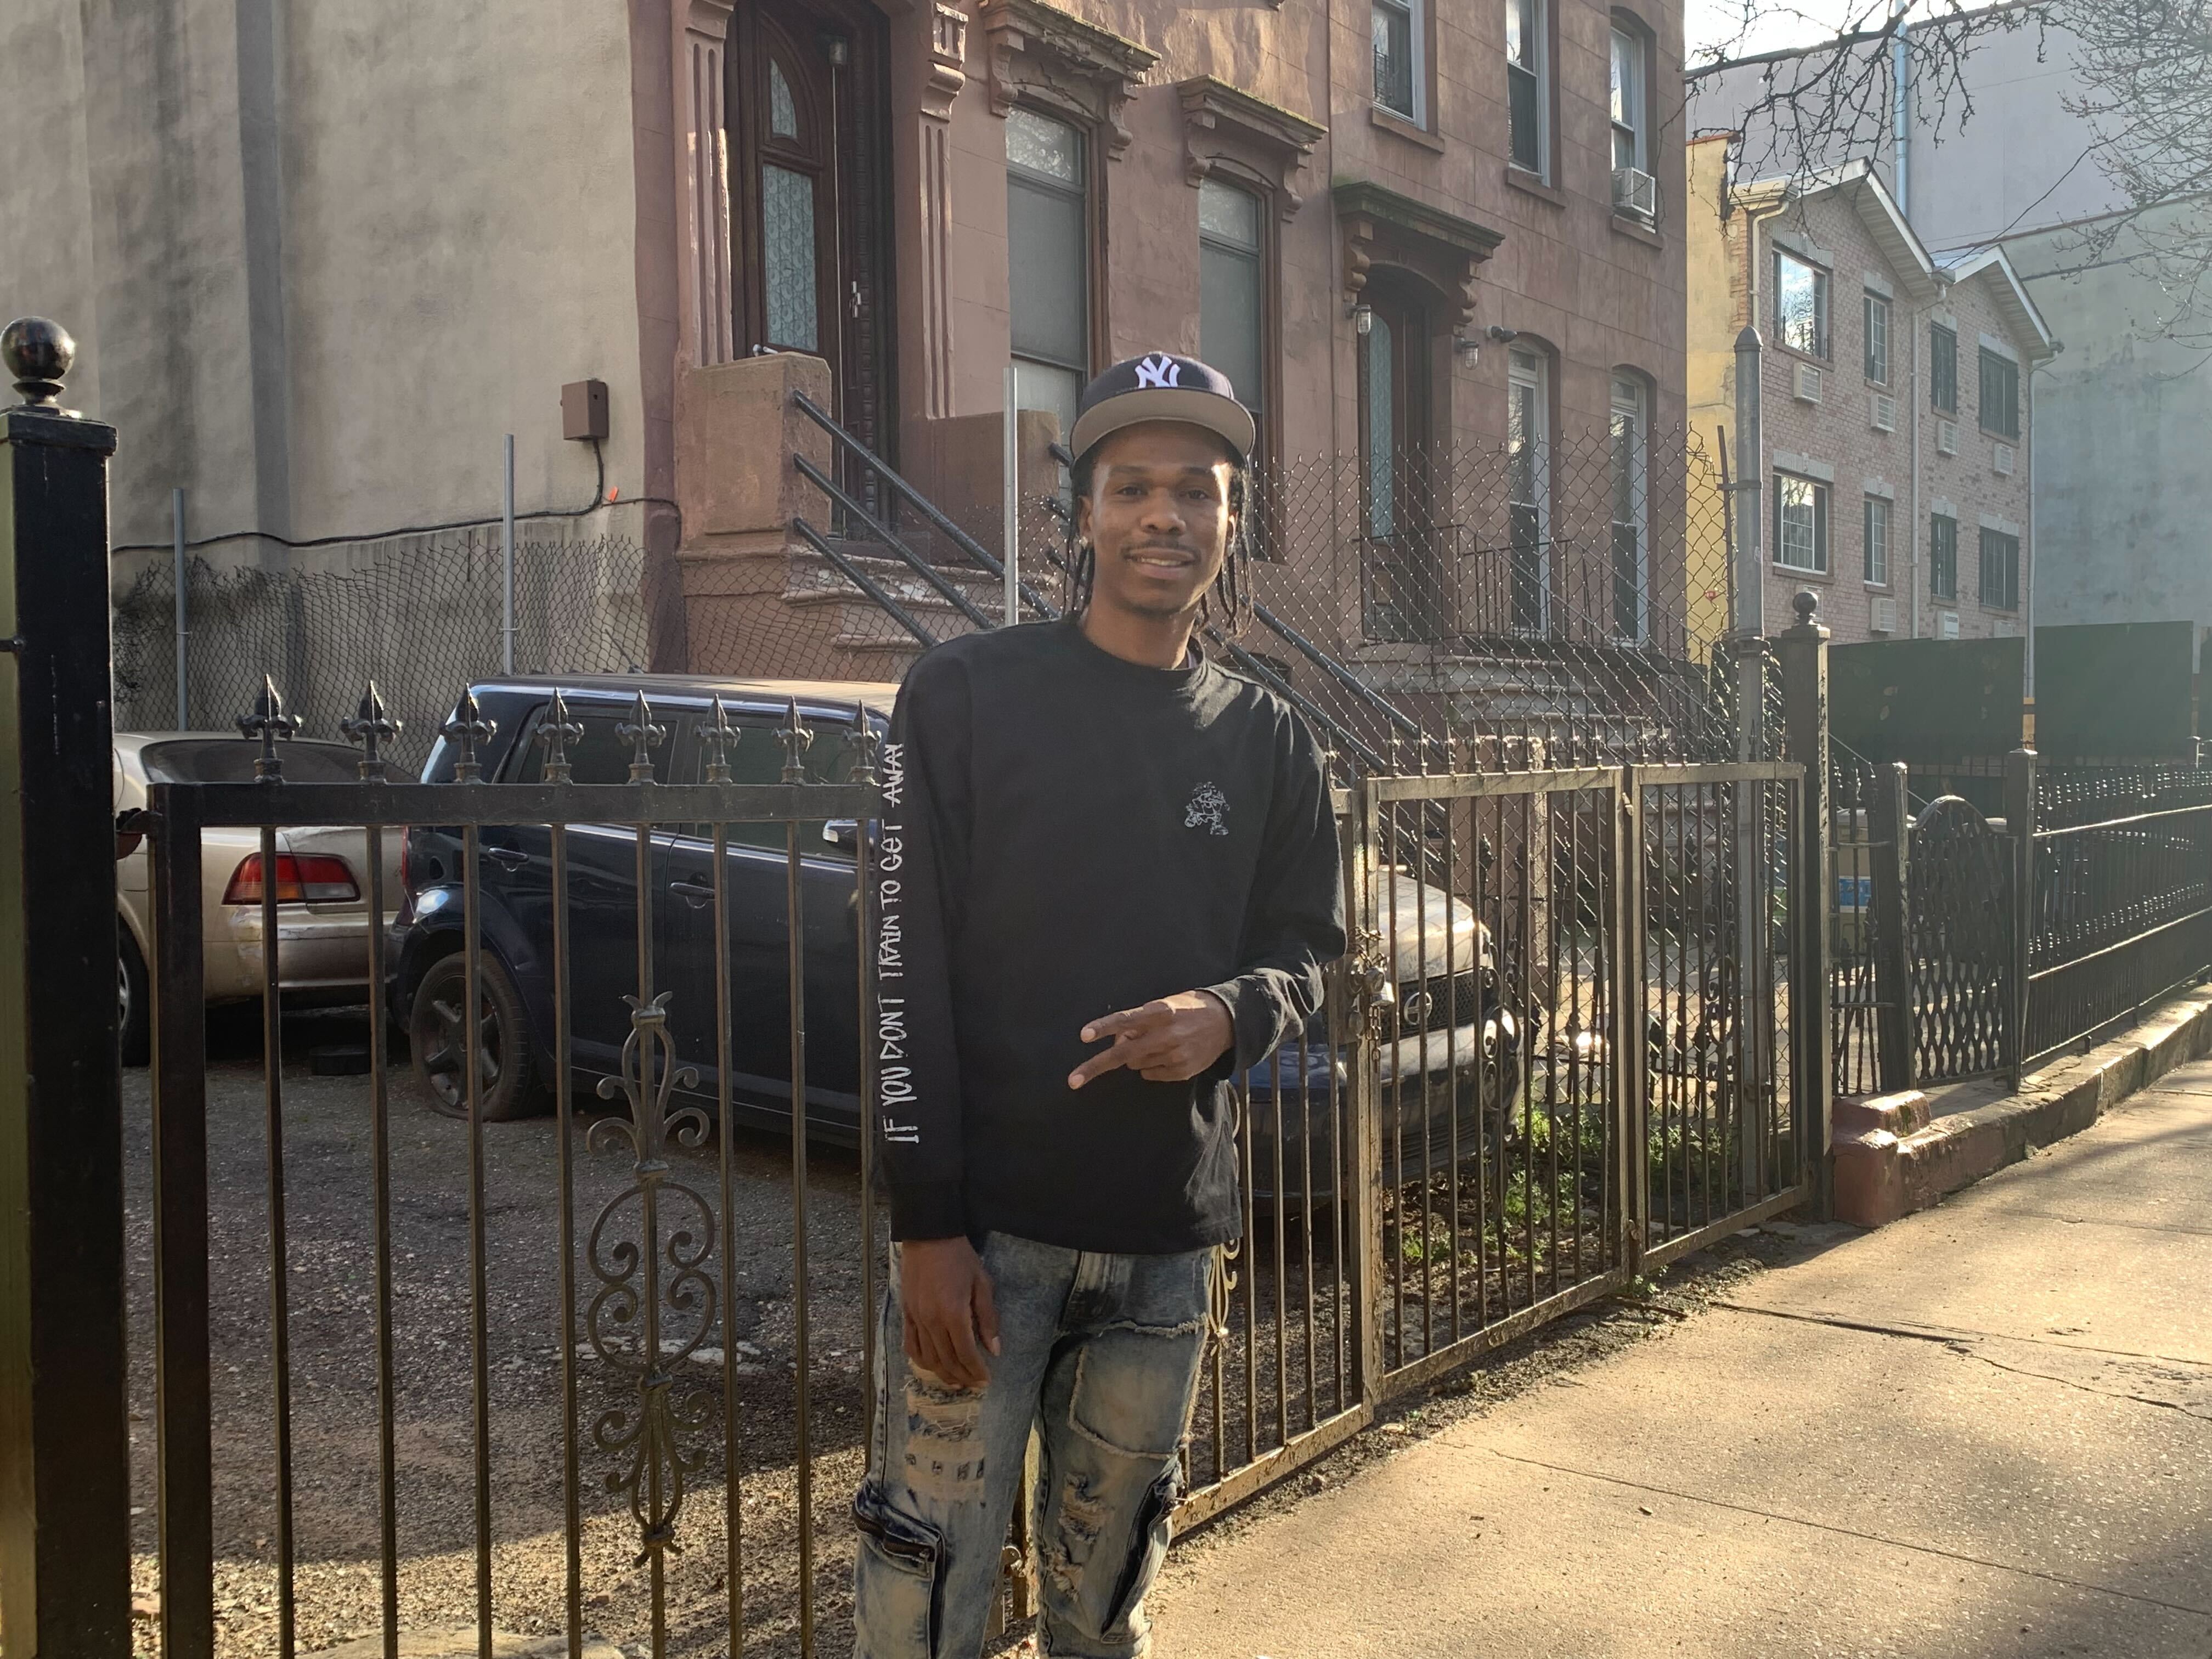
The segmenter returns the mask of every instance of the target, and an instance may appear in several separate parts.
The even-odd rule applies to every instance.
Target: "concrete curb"
[[[2125,1035],[2081,1055],[2065,1057],[2027,1077],[2018,1092],[1984,1107],[1932,1118],[1930,1096],[1920,1091],[1834,1103],[1832,1140],[1836,1219],[1870,1228],[1934,1206],[1940,1199],[2094,1123],[2103,1112],[2175,1067],[2212,1051],[2212,994],[2169,1000]]]

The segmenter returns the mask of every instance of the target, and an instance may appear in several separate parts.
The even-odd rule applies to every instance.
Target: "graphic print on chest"
[[[1224,836],[1229,833],[1226,819],[1229,804],[1222,791],[1212,782],[1206,781],[1197,787],[1186,807],[1184,823],[1185,829],[1202,829],[1213,836]]]

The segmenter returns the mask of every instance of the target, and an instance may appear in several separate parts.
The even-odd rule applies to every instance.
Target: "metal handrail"
[[[1353,675],[1349,669],[1311,643],[1303,635],[1278,618],[1267,605],[1255,600],[1253,605],[1254,616],[1272,631],[1367,704],[1378,710],[1400,732],[1419,740],[1425,735],[1424,727]]]
[[[860,523],[979,629],[990,629],[998,624],[971,601],[965,592],[913,550],[902,539],[803,455],[793,455],[795,468],[829,495],[831,501]]]
[[[792,527],[837,570],[902,625],[927,649],[942,641],[930,633],[892,596],[864,571],[830,545],[829,540],[816,530],[802,517],[794,517]]]
[[[793,404],[850,453],[874,471],[894,492],[922,514],[933,527],[947,536],[969,558],[1003,580],[1004,565],[880,458],[843,428],[803,392],[793,392]],[[1024,581],[1018,582],[1019,595],[1044,618],[1054,619],[1059,612]]]

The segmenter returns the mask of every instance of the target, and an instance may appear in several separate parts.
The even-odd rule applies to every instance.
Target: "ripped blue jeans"
[[[855,1572],[857,1659],[975,1659],[984,1638],[1033,1424],[1042,1449],[1041,1476],[1034,1500],[1043,1653],[1076,1659],[1133,1659],[1149,1647],[1141,1601],[1164,1558],[1206,1330],[1213,1249],[1167,1256],[1082,1253],[993,1232],[979,1246],[993,1285],[1001,1347],[982,1389],[954,1390],[914,1370],[904,1357],[896,1246],[878,1336],[875,1435],[854,1514],[861,1535]]]

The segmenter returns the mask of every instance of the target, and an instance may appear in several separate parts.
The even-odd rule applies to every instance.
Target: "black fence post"
[[[1878,774],[1868,836],[1872,876],[1872,921],[1874,926],[1877,1061],[1880,1089],[1887,1094],[1912,1088],[1915,1042],[1909,899],[1911,825],[1908,767],[1902,762],[1882,767]]]
[[[2034,930],[2036,796],[2037,754],[2032,748],[2021,747],[2007,755],[2005,767],[2006,827],[2014,842],[2013,895],[2010,908],[2012,988],[2008,1004],[2008,1068],[2014,1087],[2018,1088],[2030,1050],[2031,951]]]
[[[25,318],[0,331],[0,356],[24,402],[0,415],[0,623],[8,668],[0,669],[0,1648],[40,1659],[121,1659],[131,1651],[121,1127],[106,473],[114,429],[58,406],[75,343],[54,323]]]
[[[1802,783],[1791,861],[1790,945],[1791,1079],[1799,1137],[1817,1212],[1825,1219],[1831,1211],[1832,1071],[1830,1061],[1832,878],[1829,856],[1828,763],[1828,630],[1817,622],[1818,596],[1807,589],[1794,599],[1797,622],[1776,639],[1783,683],[1788,756],[1802,766]],[[1746,871],[1747,884],[1762,878]]]

